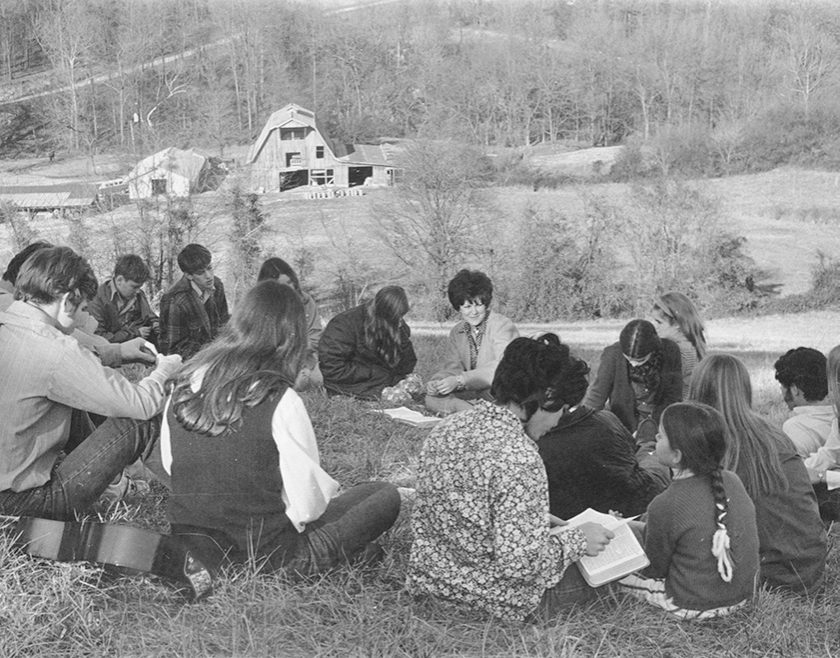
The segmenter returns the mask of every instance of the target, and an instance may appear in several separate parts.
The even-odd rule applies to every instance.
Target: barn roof
[[[0,201],[8,202],[20,208],[30,210],[36,210],[70,208],[82,208],[91,206],[95,202],[98,189],[97,184],[79,183],[65,183],[53,185],[32,185],[0,186]]]
[[[360,164],[373,165],[394,166],[393,156],[395,151],[394,147],[390,144],[375,145],[357,144],[351,146],[351,152],[339,159],[350,164]]]
[[[126,183],[153,173],[163,171],[179,174],[191,181],[196,181],[208,158],[194,150],[183,150],[174,147],[170,147],[161,151],[149,156],[138,162],[126,178]]]

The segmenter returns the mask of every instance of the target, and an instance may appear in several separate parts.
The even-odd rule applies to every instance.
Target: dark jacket
[[[582,405],[594,409],[607,409],[613,412],[630,432],[635,432],[638,424],[636,409],[636,396],[629,377],[629,365],[624,357],[619,343],[614,343],[603,350],[596,377],[589,387]],[[663,354],[662,370],[659,389],[651,393],[651,402],[654,408],[651,420],[658,425],[662,411],[669,405],[682,400],[682,367],[679,347],[671,340],[661,339]]]
[[[230,319],[223,285],[218,277],[214,278],[214,293],[203,305],[187,277],[182,277],[161,297],[160,310],[160,351],[165,354],[179,354],[186,360],[215,338],[221,328]]]
[[[537,446],[546,468],[549,488],[550,513],[567,519],[589,508],[606,513],[613,509],[629,517],[644,512],[649,502],[669,484],[668,469],[659,465],[652,456],[646,455],[653,470],[649,471],[641,467],[634,454],[636,447],[631,434],[611,412],[593,410],[582,406],[561,418],[557,425],[538,439]]]
[[[327,390],[334,393],[369,399],[377,399],[385,387],[394,385],[414,370],[417,360],[410,338],[410,330],[405,323],[401,322],[399,357],[395,366],[390,366],[364,342],[365,305],[360,305],[337,315],[329,322],[320,339],[318,353],[320,368]]]
[[[99,286],[97,293],[88,306],[88,310],[98,323],[95,333],[102,336],[110,342],[115,343],[121,343],[140,336],[140,327],[151,327],[152,321],[157,319],[151,308],[145,293],[139,289],[130,309],[120,314],[117,303],[122,301],[113,284],[113,280],[108,280]]]

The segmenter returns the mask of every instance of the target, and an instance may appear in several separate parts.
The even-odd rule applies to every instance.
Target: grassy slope
[[[753,609],[707,624],[678,623],[641,604],[612,594],[590,608],[574,611],[545,624],[527,625],[486,621],[440,602],[414,601],[402,590],[411,539],[407,508],[385,539],[385,560],[374,568],[346,568],[314,582],[293,584],[277,576],[259,576],[249,567],[229,574],[219,582],[214,596],[203,604],[182,606],[165,587],[141,578],[106,579],[99,570],[81,565],[39,563],[17,554],[0,538],[0,612],[4,631],[0,636],[0,656],[175,656],[404,656],[408,657],[467,656],[626,656],[644,658],[651,656],[834,656],[840,649],[840,554],[834,532],[825,594],[811,599],[760,591]],[[371,478],[383,478],[409,486],[425,431],[396,424],[366,411],[364,404],[310,394],[305,397],[319,440],[324,466],[346,486]],[[160,528],[163,499],[160,492],[136,506],[119,510],[118,517]],[[441,338],[424,336],[415,341],[423,375],[440,359]],[[766,383],[772,355],[744,351],[743,355],[755,379]],[[780,418],[782,410],[774,386],[760,385],[759,407]],[[597,350],[581,348],[576,351],[596,363]]]

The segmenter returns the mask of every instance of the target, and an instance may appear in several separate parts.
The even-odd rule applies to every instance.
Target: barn
[[[390,144],[372,145],[347,145],[334,142],[324,133],[313,112],[295,104],[289,104],[271,115],[249,153],[247,163],[250,167],[252,189],[263,192],[279,192],[302,186],[320,186],[353,187],[361,185],[393,185],[397,167],[393,161],[395,147]]]
[[[208,164],[208,158],[193,150],[183,150],[171,147],[141,160],[132,170],[126,178],[130,199],[150,198],[159,195],[186,197],[192,193],[201,191],[201,178]]]

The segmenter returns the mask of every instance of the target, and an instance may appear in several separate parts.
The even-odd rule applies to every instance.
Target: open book
[[[584,556],[577,563],[584,578],[590,586],[597,587],[625,576],[649,565],[649,561],[642,547],[625,519],[619,518],[589,508],[569,520],[567,528],[572,528],[588,522],[594,522],[613,532],[615,536],[609,543],[603,552],[595,556]]]
[[[437,424],[442,419],[432,416],[426,416],[421,413],[405,407],[398,407],[389,409],[375,410],[378,413],[383,413],[395,420],[416,427],[429,428]]]

